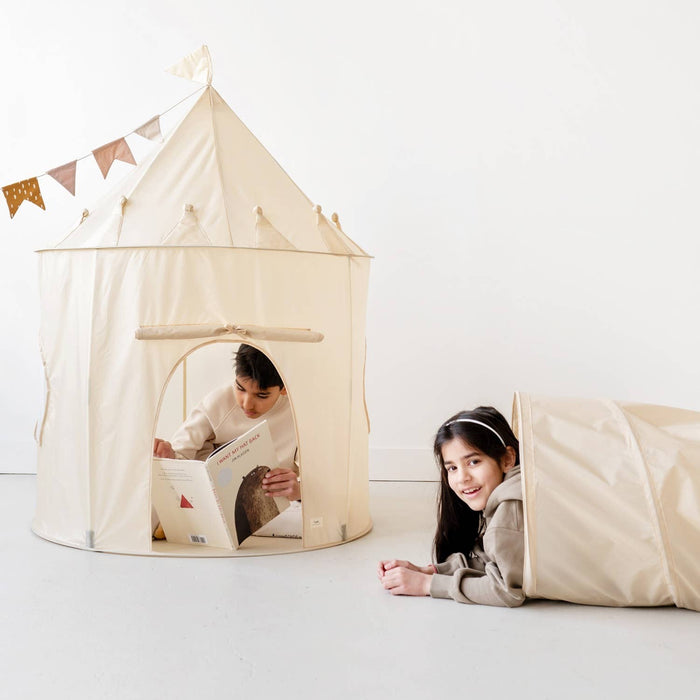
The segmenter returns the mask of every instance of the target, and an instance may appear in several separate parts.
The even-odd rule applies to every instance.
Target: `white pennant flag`
[[[175,64],[165,70],[172,74],[192,81],[211,85],[213,74],[213,70],[211,58],[207,46],[203,45],[198,49],[183,58]]]
[[[157,115],[147,122],[135,130],[135,133],[149,140],[162,142],[163,140],[160,125],[159,116]]]

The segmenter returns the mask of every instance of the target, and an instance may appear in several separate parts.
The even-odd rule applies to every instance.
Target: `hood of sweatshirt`
[[[523,500],[522,491],[522,485],[520,465],[517,465],[506,473],[503,482],[496,487],[490,495],[483,512],[483,517],[487,525],[498,506],[503,502],[509,500]]]

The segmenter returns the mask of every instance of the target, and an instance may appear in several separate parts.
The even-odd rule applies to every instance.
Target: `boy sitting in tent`
[[[205,460],[215,448],[243,434],[263,419],[267,421],[274,444],[280,468],[270,470],[263,480],[262,487],[267,496],[283,496],[293,502],[301,499],[297,465],[295,459],[297,449],[294,424],[287,391],[279,374],[267,356],[252,346],[242,344],[235,356],[235,380],[209,393],[192,411],[169,442],[158,438],[154,442],[153,454],[158,457]],[[269,524],[255,534],[275,534]],[[159,525],[153,534],[158,538],[164,537]]]

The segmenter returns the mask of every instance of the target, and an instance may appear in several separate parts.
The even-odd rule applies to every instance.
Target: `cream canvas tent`
[[[514,405],[514,425],[520,441],[525,517],[525,549],[524,588],[526,595],[588,604],[620,606],[649,606],[672,605],[700,611],[700,413],[682,409],[601,400],[555,399],[516,394]]]
[[[202,346],[230,341],[251,343],[266,353],[277,367],[288,390],[294,415],[302,474],[303,540],[272,540],[236,554],[328,546],[359,537],[369,531],[367,454],[368,422],[364,400],[365,312],[370,257],[344,234],[335,216],[331,221],[300,190],[213,89],[205,55],[206,85],[184,118],[162,145],[53,249],[39,251],[41,310],[40,345],[46,373],[47,401],[38,432],[37,507],[32,529],[44,538],[72,546],[110,552],[212,555],[214,549],[151,544],[151,450],[169,380],[180,370],[183,360]]]

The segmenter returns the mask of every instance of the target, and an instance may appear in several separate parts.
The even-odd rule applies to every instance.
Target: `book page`
[[[155,508],[168,541],[183,544],[205,545],[232,549],[233,543],[204,462],[193,460],[183,460],[159,458],[153,458],[152,503]]]

